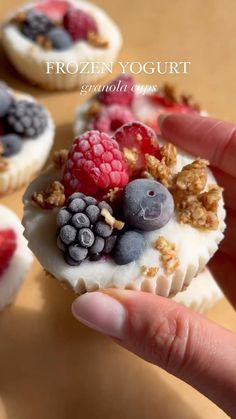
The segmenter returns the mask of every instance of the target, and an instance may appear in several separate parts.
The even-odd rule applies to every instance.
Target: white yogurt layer
[[[8,158],[9,166],[5,172],[0,172],[0,195],[18,188],[29,182],[32,178],[32,176],[40,171],[44,165],[47,159],[53,144],[55,128],[53,121],[49,113],[44,109],[47,115],[47,125],[42,134],[35,138],[31,139],[30,138],[22,139],[23,146],[20,152]],[[34,101],[33,97],[25,94],[14,94],[16,100],[23,100]]]
[[[26,274],[29,269],[32,262],[32,255],[30,250],[28,249],[26,240],[23,236],[23,228],[18,218],[15,213],[6,207],[0,204],[0,230],[11,229],[15,232],[17,239],[17,247],[15,252],[11,260],[9,265],[4,272],[0,277],[0,309],[1,311],[4,307],[12,302]]]
[[[31,196],[33,192],[42,190],[52,181],[61,177],[61,173],[50,167],[47,171],[35,180],[26,191],[24,198],[24,213],[23,224],[25,228],[25,236],[29,242],[29,246],[44,268],[59,280],[68,282],[76,292],[90,291],[100,288],[110,287],[140,289],[165,296],[181,291],[183,286],[188,285],[192,279],[200,272],[217,249],[219,243],[223,237],[225,212],[222,198],[218,207],[219,227],[217,231],[205,231],[194,228],[186,224],[179,224],[175,216],[161,229],[144,233],[147,244],[147,248],[138,260],[123,266],[119,266],[112,260],[93,262],[85,262],[77,267],[69,266],[64,260],[62,252],[56,247],[56,216],[57,210],[44,210],[34,207],[31,203]],[[168,240],[176,245],[180,266],[174,274],[167,276],[162,266],[159,252],[155,250],[153,244],[161,234]],[[183,166],[192,162],[194,158],[181,151],[178,155],[176,171],[180,171]],[[150,267],[159,267],[155,277],[146,277],[140,272],[143,265]],[[216,182],[212,174],[208,169],[208,185]]]

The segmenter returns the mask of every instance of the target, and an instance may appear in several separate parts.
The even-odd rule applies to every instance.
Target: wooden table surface
[[[54,280],[46,278],[40,265],[35,261],[15,303],[0,316],[0,419],[135,419],[223,419],[227,416],[204,397],[190,387],[157,368],[148,364],[122,349],[106,338],[81,325],[72,318],[70,308],[74,295],[57,284]],[[235,16],[236,5],[234,0],[229,0],[223,4],[222,0],[151,0],[121,1],[99,0],[95,2],[105,8],[118,23],[124,36],[124,44],[120,57],[121,61],[192,61],[189,75],[161,76],[140,74],[137,78],[138,82],[157,84],[167,80],[176,84],[180,90],[192,93],[205,109],[215,116],[236,122],[235,106],[236,88],[235,76],[236,60]],[[84,100],[78,92],[64,93],[48,93],[28,85],[17,74],[0,51],[0,79],[6,80],[13,87],[33,94],[50,109],[57,125],[55,148],[68,145],[72,138],[72,125],[75,107]],[[223,299],[206,316],[236,332],[235,313],[227,301]],[[23,189],[0,200],[7,205],[21,217],[22,213],[21,200]],[[22,0],[12,0],[8,2],[0,0],[0,17],[2,21],[9,9],[21,4]]]

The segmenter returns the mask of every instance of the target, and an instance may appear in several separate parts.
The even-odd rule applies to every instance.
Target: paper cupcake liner
[[[17,154],[9,158],[9,166],[6,171],[0,173],[0,196],[11,192],[29,183],[33,176],[41,170],[45,164],[53,144],[55,127],[52,119],[49,113],[47,111],[47,126],[43,133],[35,139],[29,139],[21,140],[24,142],[22,150]],[[33,101],[32,96],[21,94],[17,94],[17,100],[24,99]]]
[[[185,306],[199,312],[203,312],[210,309],[216,302],[223,298],[223,294],[221,290],[215,281],[213,277],[208,269],[204,269],[196,278],[194,278],[189,286],[186,290],[179,293],[173,298],[173,300],[184,305]]]
[[[174,219],[161,229],[145,233],[145,238],[148,244],[147,248],[139,260],[119,267],[111,260],[92,262],[85,262],[77,267],[69,266],[64,260],[62,252],[56,247],[56,236],[57,232],[56,219],[56,209],[47,211],[34,207],[31,202],[32,192],[44,190],[53,180],[60,180],[61,173],[51,167],[31,184],[24,195],[24,213],[23,224],[25,228],[25,236],[29,242],[29,246],[45,270],[60,281],[68,283],[76,293],[80,294],[88,291],[92,291],[102,288],[111,288],[141,290],[161,295],[166,297],[170,297],[185,289],[204,267],[217,249],[217,245],[222,239],[225,226],[224,220],[225,214],[222,200],[219,206],[218,214],[219,220],[219,230],[203,232],[186,225],[181,225]],[[180,263],[179,267],[172,275],[167,275],[162,265],[160,253],[154,248],[153,244],[160,235],[164,236],[168,240],[175,242]],[[152,277],[144,275],[141,270],[142,266],[158,267],[157,273]],[[209,171],[209,182],[213,183],[213,178]]]
[[[18,71],[18,72],[32,83],[38,85],[47,90],[73,90],[83,84],[91,84],[106,76],[108,71],[104,65],[100,74],[94,74],[89,64],[88,65],[88,74],[78,72],[71,74],[74,71],[72,67],[69,67],[70,74],[66,69],[67,65],[74,63],[78,64],[83,63],[102,63],[109,64],[115,61],[122,44],[122,38],[119,30],[115,23],[101,9],[94,5],[83,1],[70,0],[70,3],[76,7],[89,12],[95,17],[98,25],[99,32],[103,38],[108,40],[109,44],[107,48],[94,48],[84,41],[76,43],[73,47],[68,50],[62,51],[51,50],[47,51],[42,48],[22,35],[18,29],[12,24],[5,25],[2,30],[2,44],[9,59]],[[47,74],[47,62],[53,62],[53,71]],[[34,3],[30,3],[19,10],[24,10],[31,7]],[[59,62],[65,74],[61,70],[57,70],[56,63]]]
[[[26,240],[23,236],[23,228],[18,218],[11,210],[4,206],[0,204],[0,229],[13,229],[17,236],[17,248],[9,265],[6,270],[3,274],[0,279],[0,311],[4,309],[8,305],[12,303],[15,297],[18,292],[23,280],[31,265],[32,261],[32,255],[30,250],[28,249]]]

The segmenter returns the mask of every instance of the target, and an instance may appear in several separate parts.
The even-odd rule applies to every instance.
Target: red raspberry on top
[[[8,267],[13,256],[17,246],[16,241],[16,235],[14,231],[10,229],[5,229],[7,230],[0,230],[0,275],[2,275],[7,267]]]
[[[71,7],[65,14],[63,24],[64,22],[64,27],[68,32],[74,41],[82,40],[84,39],[86,40],[89,32],[96,33],[98,32],[98,28],[95,19],[90,15],[82,10]]]
[[[70,5],[67,1],[61,0],[45,0],[35,5],[35,9],[43,13],[51,19],[56,22],[62,22],[64,16]]]
[[[130,109],[124,106],[114,104],[106,107],[100,112],[96,116],[92,124],[93,125],[92,129],[102,132],[110,133],[115,131],[123,125],[128,123],[134,120],[134,116]]]
[[[98,94],[98,98],[102,103],[106,105],[117,104],[126,106],[130,106],[132,102],[134,95],[134,80],[132,76],[128,74],[120,74],[116,79],[111,82],[106,86],[106,90]]]
[[[126,147],[126,149],[137,152],[137,161],[135,165],[135,169],[140,169],[144,166],[145,162],[145,154],[147,153],[160,158],[160,149],[158,143],[156,134],[154,130],[148,126],[138,121],[133,122],[125,125],[116,131],[113,137],[119,145],[122,152]]]
[[[88,195],[98,195],[109,189],[117,187],[122,188],[128,183],[128,170],[122,154],[116,141],[108,136],[106,133],[101,133],[98,131],[89,131],[75,138],[69,153],[65,167],[62,181],[65,187],[65,191],[67,196],[75,192],[82,192]]]

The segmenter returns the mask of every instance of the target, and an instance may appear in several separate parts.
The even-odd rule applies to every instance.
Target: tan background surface
[[[185,384],[123,350],[107,339],[81,325],[73,319],[70,313],[70,306],[74,296],[51,279],[47,279],[38,263],[34,262],[33,267],[14,305],[0,316],[0,419],[106,419],[152,419],[156,418],[163,419],[222,419],[227,416],[208,400]],[[236,60],[235,16],[236,5],[234,0],[223,2],[219,0],[172,0],[120,1],[100,0],[96,2],[106,9],[117,21],[123,33],[125,42],[120,59],[130,61],[186,60],[192,62],[189,76],[169,76],[168,80],[176,83],[178,87],[187,92],[192,92],[196,98],[212,115],[236,121],[235,108],[236,86],[235,78]],[[70,143],[72,136],[72,124],[75,106],[83,100],[77,92],[51,94],[29,86],[17,75],[1,53],[0,58],[0,77],[15,87],[33,94],[50,109],[57,125],[56,148]],[[206,315],[222,325],[236,331],[235,316],[232,307],[224,299]],[[23,189],[1,200],[21,216],[22,212],[21,198]],[[22,4],[21,0],[0,1],[0,14],[1,20],[11,7]],[[161,83],[166,78],[140,75],[137,81],[153,84]]]

